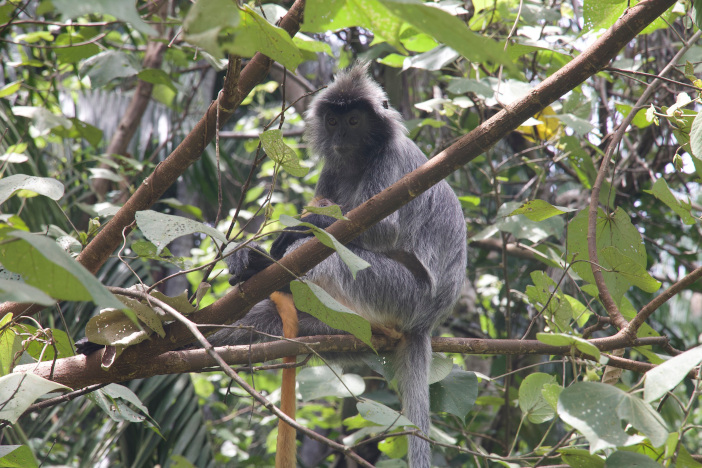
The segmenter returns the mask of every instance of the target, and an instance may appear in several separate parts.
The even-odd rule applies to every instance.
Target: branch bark
[[[137,80],[137,85],[128,107],[121,119],[119,124],[106,150],[108,157],[114,154],[125,155],[127,148],[138,128],[151,97],[154,84],[141,80]],[[144,69],[161,69],[163,57],[168,45],[162,40],[153,39],[148,41],[144,58],[142,64]],[[110,180],[98,178],[93,181],[93,189],[99,200],[103,200],[106,194],[112,185]],[[155,2],[150,5],[151,14],[158,13],[162,20],[167,16],[168,1]],[[162,21],[157,25],[159,36],[163,34],[164,22]],[[104,163],[100,167],[105,168],[109,166]]]
[[[109,383],[148,377],[155,375],[204,371],[219,366],[206,349],[189,349],[191,350],[170,351],[141,362],[138,366],[130,365],[120,358],[107,370],[100,369],[101,350],[87,356],[81,355],[37,364],[23,365],[15,368],[14,372],[32,372],[43,377],[73,388],[78,388],[100,383]],[[313,351],[319,353],[353,353],[372,352],[366,344],[349,335],[303,337],[293,340],[267,342],[248,346],[216,347],[215,351],[230,365],[248,365],[253,362],[263,362],[290,356],[309,354]],[[586,357],[566,346],[557,347],[545,344],[536,340],[451,338],[436,337],[431,340],[434,352],[486,355],[550,355]],[[590,341],[603,352],[630,346],[665,345],[668,341],[666,337],[654,337],[632,340],[622,337],[618,340],[594,339]],[[620,358],[616,360],[610,357],[609,365],[620,366],[643,373],[655,365],[636,362]],[[371,343],[378,352],[395,350],[397,340],[382,336],[374,336]]]

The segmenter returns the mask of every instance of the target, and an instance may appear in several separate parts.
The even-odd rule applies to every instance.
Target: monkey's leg
[[[296,429],[279,419],[275,468],[294,468],[296,464]],[[283,323],[283,336],[287,338],[296,338],[298,334],[298,320],[297,311],[294,305],[292,295],[276,291],[269,297],[275,305]],[[295,388],[296,384],[296,368],[287,368],[282,370],[281,400],[280,409],[287,415],[295,420],[296,404]],[[296,357],[286,357],[282,359],[284,363],[296,363]]]

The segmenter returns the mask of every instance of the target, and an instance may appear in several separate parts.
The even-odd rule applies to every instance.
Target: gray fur
[[[433,330],[446,316],[457,299],[465,278],[466,258],[466,233],[465,220],[458,200],[447,183],[442,181],[399,210],[378,223],[348,245],[354,253],[370,263],[371,267],[358,273],[355,281],[337,254],[332,255],[310,271],[306,277],[370,321],[400,330],[404,337],[394,357],[395,374],[399,384],[405,414],[427,435],[430,427],[428,377],[431,356],[430,337]],[[324,158],[325,164],[316,189],[316,196],[332,200],[346,211],[356,207],[427,161],[425,155],[407,136],[399,113],[387,105],[387,95],[367,74],[366,66],[358,65],[340,76],[316,98],[306,115],[306,139],[313,153]],[[271,302],[267,300],[257,304],[239,324],[251,326],[271,334],[282,335],[280,320]],[[331,133],[325,119],[340,109],[359,107],[367,113],[358,129],[334,125],[335,133]],[[411,467],[429,468],[431,456],[429,443],[419,438],[411,436],[409,454]],[[340,333],[306,314],[300,314],[300,335]],[[248,331],[227,332],[226,339],[219,331],[215,343],[247,343],[252,339]],[[413,255],[422,274],[399,258]],[[341,110],[338,121],[347,115]]]

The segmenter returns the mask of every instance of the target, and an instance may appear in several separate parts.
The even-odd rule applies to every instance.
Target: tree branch
[[[17,366],[13,372],[32,372],[49,380],[53,368],[53,376],[51,380],[73,388],[83,387],[94,384],[116,382],[148,377],[154,375],[204,371],[219,365],[204,348],[167,352],[155,357],[144,359],[137,365],[129,364],[120,356],[109,369],[100,369],[102,351],[98,351],[87,356],[81,355],[35,364]],[[251,345],[218,347],[213,349],[228,365],[248,365],[252,362],[264,362],[288,356],[309,354],[311,350],[320,353],[353,353],[372,352],[366,344],[349,335],[303,337],[293,340],[275,341]],[[435,352],[487,355],[569,355],[589,358],[566,346],[551,346],[535,340],[453,338],[437,337],[432,339],[432,347]],[[625,335],[617,339],[594,339],[589,341],[603,352],[631,346],[665,345],[668,341],[666,337],[652,337],[629,340]],[[626,369],[643,372],[656,366],[645,363],[636,363],[635,367],[630,360],[610,358],[609,365],[617,367],[627,365]],[[372,336],[373,347],[378,351],[391,351],[396,348],[397,340],[382,336]]]
[[[112,154],[125,155],[129,144],[132,139],[150,101],[154,85],[139,78],[131,100],[115,131],[105,152],[110,159]],[[162,64],[163,56],[167,48],[167,44],[161,40],[151,39],[147,42],[145,55],[142,64],[144,69],[160,69]],[[159,35],[163,35],[164,25],[163,19],[167,16],[168,2],[155,2],[148,6],[152,14],[157,13],[162,20],[156,25]],[[100,200],[103,200],[106,194],[112,185],[111,180],[96,178],[93,182],[93,189]],[[109,167],[105,162],[99,166],[103,168]]]

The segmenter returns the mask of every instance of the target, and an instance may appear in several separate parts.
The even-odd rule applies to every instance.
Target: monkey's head
[[[305,138],[313,152],[336,164],[363,163],[365,158],[373,158],[383,154],[383,149],[395,135],[402,135],[405,130],[399,113],[388,105],[386,94],[380,86],[367,75],[368,64],[358,64],[345,72],[340,73],[329,87],[318,94],[306,114],[306,127]]]

